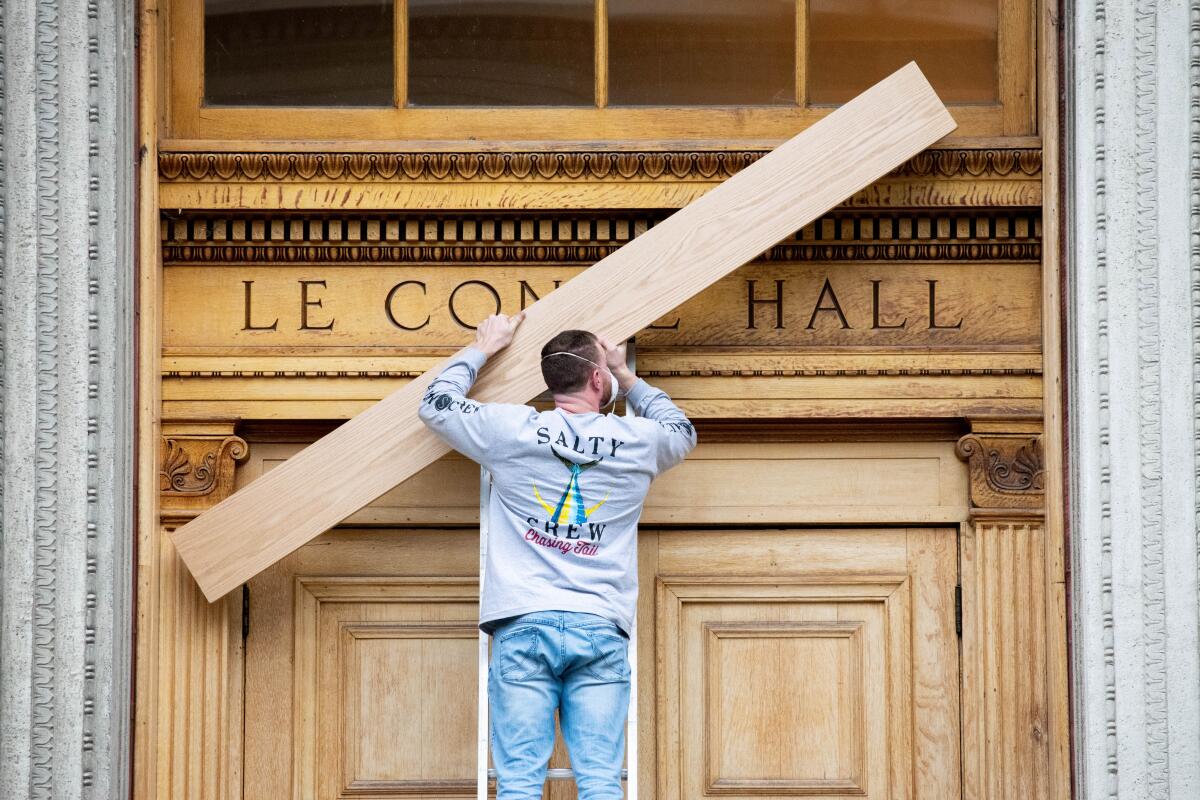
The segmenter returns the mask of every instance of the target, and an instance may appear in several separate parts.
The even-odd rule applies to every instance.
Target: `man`
[[[623,796],[620,773],[625,747],[624,729],[629,700],[628,641],[637,599],[637,524],[651,479],[683,460],[697,442],[692,424],[668,396],[635,376],[626,365],[624,348],[583,330],[566,330],[542,347],[541,370],[554,399],[554,409],[540,412],[527,405],[473,402],[466,397],[485,360],[509,344],[523,316],[493,315],[480,324],[473,346],[443,370],[427,390],[419,410],[420,419],[451,446],[487,468],[493,477],[485,587],[480,606],[480,627],[494,637],[488,680],[494,760],[498,778],[497,800],[541,799],[546,767],[553,745],[556,708],[573,767],[580,800],[618,800]],[[619,387],[639,417],[625,417],[601,411],[616,402]]]

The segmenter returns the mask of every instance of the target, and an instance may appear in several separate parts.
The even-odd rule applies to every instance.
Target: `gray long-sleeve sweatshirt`
[[[429,386],[418,411],[422,421],[452,447],[488,469],[493,478],[485,587],[480,608],[480,627],[490,633],[500,619],[535,611],[560,610],[590,612],[609,618],[628,634],[631,629],[637,598],[637,524],[653,477],[682,461],[696,444],[696,432],[684,413],[661,391],[638,379],[626,396],[638,417],[593,412],[539,411],[528,405],[474,402],[466,397],[487,356],[473,347],[448,365]]]

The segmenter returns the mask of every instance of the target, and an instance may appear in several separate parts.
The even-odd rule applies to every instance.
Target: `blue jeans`
[[[623,796],[620,776],[625,748],[625,733],[630,687],[627,638],[614,623],[596,614],[552,610],[525,614],[508,620],[494,631],[488,678],[493,757],[498,779],[497,800],[541,800],[547,767],[555,736],[554,713],[556,709],[574,773],[579,800],[620,800]]]

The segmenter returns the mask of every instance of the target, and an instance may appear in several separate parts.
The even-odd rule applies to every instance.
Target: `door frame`
[[[1010,704],[977,700],[978,715],[964,723],[964,798],[1001,798],[1008,791],[1030,790],[1026,796],[1064,798],[1071,796],[1063,495],[1065,441],[1061,271],[1062,224],[1060,144],[1058,3],[1039,3],[1038,93],[1041,121],[1043,239],[1042,274],[1042,420],[968,420],[976,446],[963,454],[970,470],[969,518],[963,525],[976,544],[964,563],[975,568],[971,584],[963,584],[963,626],[977,635],[980,647],[971,656],[977,678],[974,695],[1027,691]],[[239,798],[240,765],[234,745],[239,729],[235,699],[239,694],[241,598],[228,597],[210,606],[189,583],[190,577],[170,549],[168,531],[221,497],[210,492],[187,504],[154,491],[162,475],[164,443],[161,398],[162,264],[161,260],[158,143],[164,117],[164,61],[169,42],[158,0],[141,0],[138,17],[137,187],[137,436],[136,585],[134,614],[133,783],[135,798]],[[988,661],[989,637],[1007,629],[1024,631],[1047,668],[1023,687],[1013,664]],[[189,431],[192,449],[237,437],[235,422],[205,420]],[[999,605],[990,602],[1007,588],[1020,585],[1040,598],[1041,609],[1018,602],[1020,614],[1003,615]],[[1039,458],[1026,486],[1011,483],[1016,464],[1028,465],[1031,451]],[[221,462],[234,472],[237,448],[226,443]],[[228,758],[204,758],[215,744]],[[229,422],[227,431],[204,426]],[[1004,713],[1006,708],[1018,709],[1020,719]],[[221,674],[203,673],[205,663]],[[180,669],[185,662],[201,671]]]

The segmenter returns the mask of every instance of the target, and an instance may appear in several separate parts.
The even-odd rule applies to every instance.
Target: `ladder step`
[[[574,780],[574,771],[568,768],[551,768],[547,770],[547,780]],[[494,768],[487,769],[487,777],[489,781],[495,780],[497,776]],[[620,776],[622,780],[628,780],[628,770],[622,767]]]

